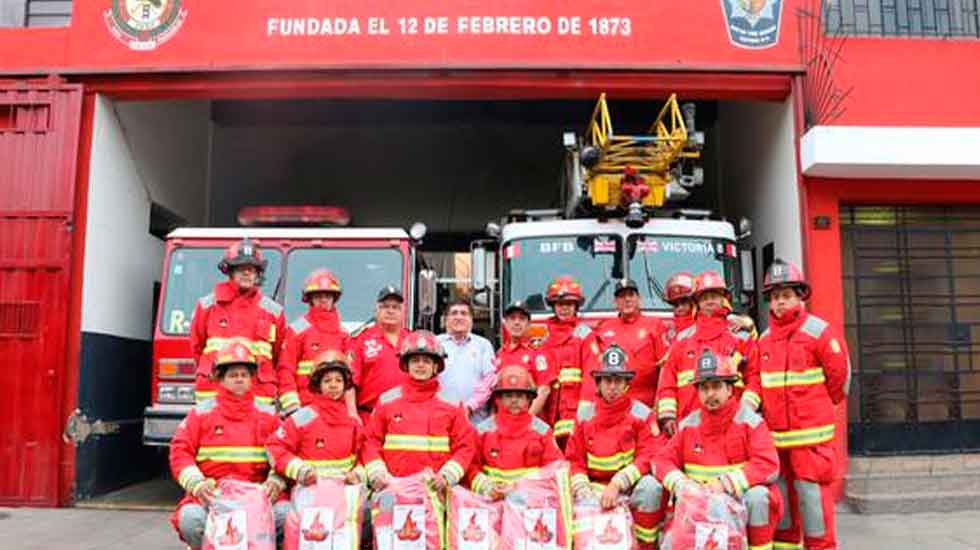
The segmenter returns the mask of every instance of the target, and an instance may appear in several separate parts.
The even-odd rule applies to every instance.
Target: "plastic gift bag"
[[[433,475],[431,471],[427,470],[411,476],[400,478],[392,478],[384,489],[372,497],[371,507],[374,541],[374,549],[379,550],[428,550],[442,548],[444,521],[444,508],[441,498],[431,487],[428,481]]]
[[[488,498],[474,493],[462,487],[455,486],[450,491],[447,515],[447,526],[448,548],[452,550],[496,550],[499,546],[501,524],[500,505]]]
[[[328,478],[318,478],[317,484],[309,486],[297,486],[293,489],[291,509],[286,519],[284,538],[284,550],[358,550],[360,543],[361,507],[363,499],[364,489],[362,485],[345,485],[342,479]]]
[[[227,479],[219,482],[216,497],[208,508],[208,513],[202,547],[203,550],[275,550],[276,545],[274,520],[271,505],[259,484]]]
[[[576,503],[574,507],[574,549],[579,550],[634,550],[638,547],[633,530],[633,521],[627,499],[621,498],[615,507],[609,510],[603,510],[598,499],[589,499]]]
[[[499,547],[502,550],[567,550],[571,548],[572,505],[570,491],[568,462],[560,461],[525,476],[516,482],[514,491],[507,495],[503,502],[501,539]]]
[[[670,547],[676,550],[744,550],[748,549],[747,536],[747,511],[741,502],[724,493],[714,492],[702,488],[694,490],[687,490],[676,498],[674,517],[668,534]]]

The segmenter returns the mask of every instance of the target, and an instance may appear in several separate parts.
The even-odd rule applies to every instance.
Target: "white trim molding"
[[[847,178],[980,180],[980,127],[880,127],[858,126],[814,126],[801,139],[801,159],[803,175],[814,177]]]

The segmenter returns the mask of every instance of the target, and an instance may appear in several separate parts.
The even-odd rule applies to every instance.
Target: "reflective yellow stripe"
[[[253,399],[254,402],[260,404],[274,406],[275,398],[266,396],[260,396],[256,395]]]
[[[554,428],[554,433],[555,437],[565,436],[569,435],[573,432],[574,428],[574,420],[570,419],[561,419],[556,422]]]
[[[204,349],[204,353],[208,353],[217,352],[230,342],[236,340],[241,342],[246,345],[253,354],[267,358],[272,358],[272,346],[270,342],[254,341],[240,337],[227,338],[213,337],[207,340]]]
[[[504,469],[493,468],[485,465],[482,472],[494,482],[513,482],[529,474],[539,471],[538,467],[528,468]]]
[[[180,486],[186,490],[190,490],[193,485],[205,479],[204,475],[196,465],[188,466],[181,470],[178,477],[178,482]]]
[[[761,399],[754,391],[748,390],[743,393],[742,400],[748,402],[754,409],[758,409],[758,408],[761,403]]]
[[[803,550],[803,546],[802,543],[785,542],[775,541],[771,544],[774,550]]]
[[[772,432],[774,443],[777,448],[785,448],[817,444],[832,440],[834,436],[835,426],[832,424],[823,426],[801,430],[778,432]]]
[[[665,415],[672,416],[676,415],[677,409],[677,400],[674,398],[663,398],[658,401],[657,407],[658,411],[658,416],[663,416]]]
[[[354,455],[349,456],[341,459],[325,460],[306,460],[305,462],[314,467],[319,475],[328,476],[342,475],[353,469],[355,465],[356,459]]]
[[[773,550],[774,546],[773,542],[770,542],[765,544],[759,545],[749,545],[749,550]]]
[[[609,456],[597,456],[590,453],[586,453],[586,462],[589,469],[601,471],[618,471],[631,463],[634,458],[635,450],[628,450]]]
[[[663,485],[668,491],[673,492],[675,484],[685,478],[684,474],[679,470],[670,470],[664,477]]]
[[[314,365],[314,361],[310,360],[306,360],[297,362],[297,375],[304,376],[309,376],[312,372]]]
[[[581,383],[581,369],[577,368],[562,368],[559,372],[558,380],[560,384],[573,383]]]
[[[822,384],[825,380],[823,369],[820,367],[797,372],[793,371],[777,372],[762,372],[761,376],[762,388],[776,388],[792,386]]]
[[[384,439],[383,450],[398,450],[428,452],[450,452],[449,440],[449,436],[422,436],[399,434],[387,434]]]
[[[634,523],[633,530],[636,537],[639,542],[647,544],[651,544],[656,542],[659,533],[659,529],[655,527],[653,528],[646,528]]]
[[[285,473],[287,477],[294,480],[297,479],[299,471],[304,465],[304,461],[297,457],[293,457],[287,464],[285,469]]]
[[[465,472],[462,467],[454,460],[448,460],[442,467],[439,473],[445,477],[451,484],[457,484],[462,478]]]
[[[705,465],[685,463],[684,468],[685,474],[692,479],[701,482],[707,482],[719,477],[725,473],[740,471],[744,465],[743,463],[728,465]]]
[[[195,397],[196,403],[200,404],[201,403],[207,400],[212,399],[216,396],[217,391],[203,391],[195,390]]]
[[[689,385],[694,382],[694,370],[686,370],[677,372],[677,386],[681,387]]]
[[[260,463],[267,462],[267,454],[264,447],[212,446],[203,446],[198,449],[196,457],[196,461],[202,461],[209,460],[219,462],[242,463]]]
[[[288,409],[292,407],[298,407],[300,404],[299,398],[297,392],[293,391],[284,393],[279,397],[281,407],[284,409]]]

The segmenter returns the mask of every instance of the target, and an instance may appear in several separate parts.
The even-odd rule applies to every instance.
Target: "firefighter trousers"
[[[835,550],[837,546],[835,510],[835,497],[831,485],[836,475],[837,467],[837,454],[832,441],[816,445],[780,450],[780,476],[777,484],[788,509],[777,527],[775,535],[774,550]]]

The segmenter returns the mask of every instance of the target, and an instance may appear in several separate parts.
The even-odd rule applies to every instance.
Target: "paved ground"
[[[0,509],[0,548],[24,550],[182,550],[167,521],[168,513],[144,511],[113,511],[74,509]],[[980,550],[980,511],[944,514],[888,515],[865,516],[841,513],[839,521],[843,550],[918,550],[922,549],[951,550]]]

